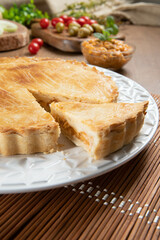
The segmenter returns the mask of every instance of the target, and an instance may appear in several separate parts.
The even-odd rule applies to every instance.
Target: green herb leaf
[[[29,26],[32,20],[36,18],[49,18],[48,14],[46,13],[43,14],[39,9],[38,10],[34,4],[34,0],[30,0],[30,3],[26,4],[25,3],[18,6],[15,4],[9,9],[7,10],[1,6],[0,7],[0,11],[2,8],[2,14],[4,19],[8,19],[11,20],[16,21],[27,26]]]
[[[102,34],[100,33],[95,33],[94,36],[102,41],[106,41],[107,40],[109,41],[113,38],[109,37],[112,35],[116,35],[118,32],[118,26],[115,24],[114,19],[112,16],[110,16],[107,18],[108,24],[107,22],[108,26],[110,23],[110,26],[108,27],[104,30],[103,30]]]
[[[113,16],[108,16],[106,21],[107,25],[107,27],[109,27],[114,26],[112,25],[116,22],[115,21]]]
[[[110,32],[106,30],[103,30],[103,35],[105,36],[106,40],[107,40],[110,35]]]
[[[94,36],[102,41],[105,41],[106,39],[106,37],[101,33],[94,33]]]
[[[113,27],[113,31],[112,34],[115,35],[119,32],[119,29],[117,25],[115,24],[113,24],[112,29]]]
[[[104,30],[110,33],[110,35],[113,34],[114,31],[112,27],[109,27]]]

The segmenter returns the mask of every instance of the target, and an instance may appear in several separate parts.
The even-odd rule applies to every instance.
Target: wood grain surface
[[[5,51],[17,49],[23,47],[27,45],[29,41],[29,32],[27,28],[20,24],[15,22],[12,22],[18,26],[18,27],[17,31],[12,33],[13,32],[9,33],[5,32],[0,36],[0,51]],[[13,21],[8,21],[11,22]]]
[[[63,33],[57,33],[55,29],[51,26],[50,26],[46,29],[42,29],[39,24],[40,23],[34,23],[36,24],[32,24],[31,30],[32,36],[36,37],[40,37],[44,42],[49,44],[49,45],[54,47],[65,52],[81,52],[81,44],[84,39],[83,38],[73,37],[69,36],[67,29],[64,29]]]
[[[130,62],[125,65],[123,69],[119,71],[119,73],[132,79],[140,84],[145,88],[151,93],[160,94],[160,49],[159,45],[160,39],[160,28],[158,27],[139,26],[131,25],[125,25],[120,27],[120,32],[125,34],[126,38],[126,42],[133,44],[136,48],[136,50]],[[59,57],[65,59],[75,59],[79,61],[86,61],[81,53],[66,53],[59,50],[46,44],[40,49],[37,55],[41,57]],[[19,49],[15,51],[11,51],[2,53],[0,53],[0,57],[7,56],[31,56],[28,51],[27,45],[26,47]]]

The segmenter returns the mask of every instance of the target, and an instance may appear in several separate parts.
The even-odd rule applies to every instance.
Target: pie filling
[[[85,132],[79,132],[74,129],[64,118],[60,117],[57,115],[53,117],[55,118],[55,119],[59,124],[61,129],[64,134],[65,135],[71,140],[74,142],[75,139],[77,139],[83,142],[87,147],[89,149],[91,148],[91,144],[92,138],[88,136]]]

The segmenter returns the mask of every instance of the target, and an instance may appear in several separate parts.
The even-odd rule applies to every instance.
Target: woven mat
[[[107,239],[139,239],[159,239],[160,235],[160,187],[160,181],[159,177],[160,169],[159,163],[160,155],[160,125],[150,144],[135,158],[123,166],[111,172],[86,182],[52,190],[33,193],[0,195],[0,239],[18,239],[16,240],[32,239],[57,240],[55,239],[72,240],[80,239],[83,240],[93,239],[98,240]],[[160,96],[154,95],[156,101],[160,111]]]

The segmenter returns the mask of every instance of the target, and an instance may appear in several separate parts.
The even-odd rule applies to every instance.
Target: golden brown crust
[[[51,128],[58,125],[50,114],[44,111],[37,102],[35,98],[25,89],[19,88],[18,90],[15,85],[15,89],[10,87],[9,91],[7,88],[0,88],[0,132],[2,133],[6,132],[7,133],[21,133],[19,134],[25,133],[25,131],[29,132],[37,130],[42,128],[47,128],[48,126]]]
[[[95,103],[110,102],[116,102],[118,95],[118,90],[116,85],[111,78],[104,75],[104,73],[98,72],[96,68],[90,68],[87,64],[78,62],[74,60],[50,59],[44,58],[46,59],[41,58],[38,62],[37,58],[17,58],[13,60],[9,60],[4,69],[4,64],[6,60],[1,59],[0,70],[0,85],[7,81],[11,85],[16,82],[20,86],[26,88],[30,91],[36,93],[40,99],[42,95],[47,95],[50,104],[53,98],[57,101],[75,101]],[[9,79],[8,76],[13,76]]]

